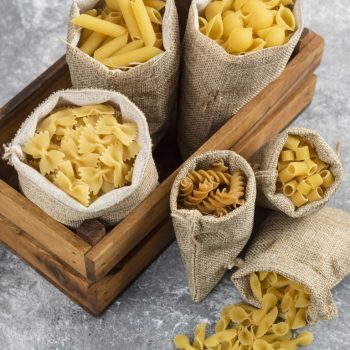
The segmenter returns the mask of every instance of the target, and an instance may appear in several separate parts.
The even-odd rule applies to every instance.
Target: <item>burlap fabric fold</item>
[[[334,196],[342,181],[343,174],[342,167],[339,157],[336,153],[316,131],[303,128],[289,128],[271,139],[271,141],[255,154],[250,161],[255,171],[258,192],[257,195],[257,205],[280,211],[291,217],[302,217],[313,213],[321,209]],[[318,157],[323,161],[330,164],[330,168],[335,178],[334,184],[326,190],[324,198],[319,201],[306,204],[300,208],[296,208],[290,199],[281,193],[276,193],[276,182],[278,174],[277,170],[278,160],[280,154],[288,137],[289,134],[302,137],[315,147]]]
[[[327,207],[313,215],[298,219],[288,217],[282,213],[274,212],[264,222],[256,238],[250,247],[241,266],[232,276],[232,281],[245,300],[254,305],[259,306],[259,302],[254,298],[249,285],[249,274],[258,271],[272,271],[280,274],[307,287],[311,292],[311,301],[307,317],[308,322],[312,324],[319,320],[327,320],[336,317],[337,309],[332,296],[331,291],[344,277],[350,273],[350,214],[340,210]]]
[[[66,57],[70,72],[73,88],[98,88],[118,91],[130,98],[144,113],[148,122],[152,139],[155,145],[160,141],[172,119],[175,118],[177,100],[180,51],[178,16],[174,0],[167,0],[163,23],[163,41],[165,52],[145,63],[124,71],[119,69],[111,70],[83,52],[77,47],[81,33],[80,27],[70,24],[68,31],[68,41]],[[69,21],[99,4],[99,0],[74,0],[71,9]]]
[[[231,55],[213,40],[204,35],[199,31],[198,18],[198,12],[200,15],[211,0],[193,0],[190,8],[186,31],[183,44],[183,69],[182,69],[178,143],[183,157],[186,158],[196,150],[230,118],[282,73],[295,47],[299,40],[304,27],[304,22],[302,12],[302,0],[296,0],[294,10],[297,26],[296,30],[287,44],[283,46],[270,48],[240,56]]]
[[[108,225],[115,224],[121,220],[154,190],[158,183],[158,173],[152,155],[152,143],[149,132],[147,122],[142,112],[126,97],[116,92],[103,90],[85,89],[81,90],[71,90],[59,91],[53,94],[35,110],[25,121],[10,144],[5,146],[5,157],[18,173],[20,187],[26,197],[59,222],[72,227],[77,227],[86,219],[98,218]],[[25,163],[27,159],[20,148],[35,134],[37,123],[57,107],[71,105],[81,106],[101,103],[109,103],[119,108],[123,116],[123,120],[137,123],[138,129],[137,142],[141,145],[141,149],[135,161],[131,185],[116,189],[100,197],[88,207],[85,207],[49,181],[37,171]]]
[[[254,175],[250,166],[242,157],[231,151],[217,151],[203,154],[186,162],[177,176],[172,188],[170,200],[171,213],[176,236],[186,270],[189,288],[192,299],[196,302],[203,300],[218,283],[226,271],[234,266],[234,261],[247,242],[251,234],[253,225],[256,193],[256,187]],[[204,216],[197,210],[178,209],[177,202],[180,183],[186,176],[189,171],[195,169],[207,169],[214,161],[223,159],[231,172],[240,169],[246,176],[246,183],[245,204],[227,215],[219,218],[210,215]]]

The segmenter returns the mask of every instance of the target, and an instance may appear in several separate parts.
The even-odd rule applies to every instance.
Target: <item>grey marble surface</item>
[[[187,289],[184,270],[177,245],[173,244],[148,269],[110,308],[100,319],[95,319],[76,305],[19,259],[0,246],[0,350],[79,350],[140,349],[161,350],[172,349],[171,338],[179,331],[190,335],[196,324],[203,321],[214,322],[223,306],[239,301],[239,295],[230,282],[228,274],[208,298],[198,306],[191,302]],[[346,174],[343,186],[331,204],[350,212],[350,180],[348,175],[350,170],[350,62],[349,57],[350,8],[345,1],[306,0],[305,7],[307,25],[326,39],[326,51],[322,65],[318,72],[319,78],[316,96],[310,107],[294,124],[317,129],[332,146],[339,140],[342,146],[342,158]],[[70,1],[66,0],[0,0],[0,78],[2,85],[0,92],[0,106],[15,95],[64,53],[65,47],[61,39],[65,38],[67,13]],[[334,298],[339,310],[339,319],[320,323],[310,329],[315,332],[315,342],[309,350],[350,350],[350,278],[348,277],[334,289]]]

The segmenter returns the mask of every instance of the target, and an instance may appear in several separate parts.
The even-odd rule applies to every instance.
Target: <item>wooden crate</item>
[[[169,214],[169,193],[174,179],[182,162],[176,144],[175,133],[172,129],[153,154],[160,174],[161,182],[157,189],[121,222],[107,233],[105,237],[95,245],[90,244],[68,228],[54,220],[20,193],[16,174],[12,168],[0,160],[0,242],[20,257],[74,301],[95,315],[101,314],[107,307],[175,238]],[[317,34],[306,30],[291,59],[284,73],[234,116],[196,152],[198,154],[207,150],[232,149],[248,159],[273,135],[281,131],[303,111],[312,100],[316,82],[315,69],[319,66],[323,52],[324,41]],[[71,87],[71,82],[64,56],[0,110],[0,145],[10,141],[23,121],[38,104],[54,91]],[[180,21],[184,23],[188,1],[179,1]]]

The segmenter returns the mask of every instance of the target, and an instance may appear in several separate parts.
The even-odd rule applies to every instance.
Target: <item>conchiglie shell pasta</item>
[[[205,10],[205,16],[208,21],[209,21],[217,15],[222,13],[224,10],[224,5],[223,1],[214,1],[208,5]]]
[[[284,44],[286,35],[285,34],[285,28],[281,26],[273,26],[273,27],[266,29],[265,29],[258,31],[258,35],[266,41],[266,47],[269,47],[280,46]]]
[[[233,29],[228,39],[224,44],[226,49],[229,53],[240,53],[244,52],[252,46],[253,42],[253,32],[252,28],[237,28]]]
[[[248,52],[260,51],[261,50],[265,47],[266,43],[263,39],[259,38],[254,38],[253,41],[252,45],[248,50]]]
[[[227,11],[225,16],[223,17],[224,37],[228,38],[233,29],[238,28],[242,28],[244,25],[244,23],[240,12]]]
[[[222,19],[221,14],[218,14],[212,18],[209,22],[206,27],[206,35],[212,39],[215,40],[217,40],[221,38],[223,34],[224,30],[223,22]]]
[[[274,22],[276,11],[265,9],[262,8],[251,14],[247,19],[247,25],[253,28],[256,33],[259,30],[268,28],[272,26]]]
[[[290,31],[294,31],[296,27],[296,21],[293,12],[288,8],[282,5],[281,5],[276,15],[276,21],[277,25],[279,25],[286,28],[286,29]]]

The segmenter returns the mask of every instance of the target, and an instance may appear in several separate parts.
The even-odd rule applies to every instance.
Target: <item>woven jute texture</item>
[[[172,188],[170,200],[171,213],[176,236],[186,270],[190,293],[193,300],[198,303],[205,298],[218,283],[226,271],[234,266],[234,261],[245,245],[251,235],[254,218],[256,191],[256,185],[253,171],[249,165],[242,157],[231,151],[216,151],[203,154],[195,158],[189,160],[184,164],[175,181]],[[245,198],[246,202],[243,206],[220,218],[208,215],[204,216],[197,210],[178,209],[177,202],[180,183],[186,176],[189,171],[195,169],[207,169],[214,161],[223,159],[231,173],[239,168],[246,176],[246,189]]]
[[[68,40],[66,59],[69,66],[73,87],[78,89],[83,88],[98,88],[118,91],[130,98],[144,113],[148,122],[152,139],[155,145],[160,141],[172,119],[175,118],[177,99],[180,52],[180,46],[178,16],[174,0],[167,0],[163,22],[163,41],[165,52],[145,63],[124,71],[119,69],[111,70],[83,52],[77,47],[81,33],[80,27],[70,24],[68,30]],[[70,20],[95,7],[100,2],[96,0],[74,0],[70,11]]]
[[[47,213],[58,221],[72,227],[77,227],[86,219],[99,218],[105,223],[109,225],[115,224],[121,220],[154,190],[158,183],[158,175],[152,155],[152,143],[149,132],[147,122],[142,112],[126,97],[116,92],[103,90],[87,89],[81,90],[71,90],[59,91],[51,95],[48,99],[35,109],[33,113],[25,120],[14,139],[5,148],[5,155],[10,164],[14,166],[18,174],[20,186],[25,196]],[[85,207],[49,181],[33,168],[26,164],[26,159],[21,148],[35,133],[38,122],[57,107],[71,105],[80,106],[101,103],[107,103],[119,108],[123,116],[123,120],[137,123],[138,129],[137,142],[141,145],[141,149],[135,161],[132,184],[112,191],[103,195],[89,206]]]
[[[198,16],[210,1],[206,0],[193,0],[190,8],[186,31],[183,44],[183,67],[182,71],[180,109],[178,127],[179,132],[178,141],[182,155],[185,159],[197,149],[230,118],[282,73],[295,47],[299,40],[304,27],[302,11],[302,0],[295,0],[294,13],[296,18],[297,28],[289,41],[285,46],[268,48],[258,52],[249,53],[243,56],[237,56],[229,54],[213,40],[204,35],[199,31]]]
[[[343,211],[327,207],[313,215],[298,219],[288,217],[282,213],[275,212],[268,217],[263,224],[256,238],[250,247],[241,266],[232,276],[232,281],[246,301],[259,307],[259,302],[254,298],[249,285],[249,273],[263,271],[272,271],[280,274],[307,287],[311,292],[311,302],[307,316],[308,322],[312,324],[319,320],[327,320],[336,317],[337,309],[332,297],[331,289],[339,283],[344,277],[350,273],[350,215]]]
[[[343,174],[342,167],[339,157],[320,135],[315,131],[303,128],[289,128],[275,137],[252,157],[251,162],[255,171],[258,191],[257,198],[257,205],[280,211],[291,217],[302,217],[318,211],[329,202],[332,196],[334,196],[342,181]],[[330,165],[330,169],[335,177],[335,181],[333,185],[326,190],[324,198],[319,201],[306,204],[300,208],[296,208],[290,199],[283,194],[276,192],[276,182],[278,174],[277,168],[279,156],[289,135],[295,135],[300,136],[314,146],[319,158]]]

